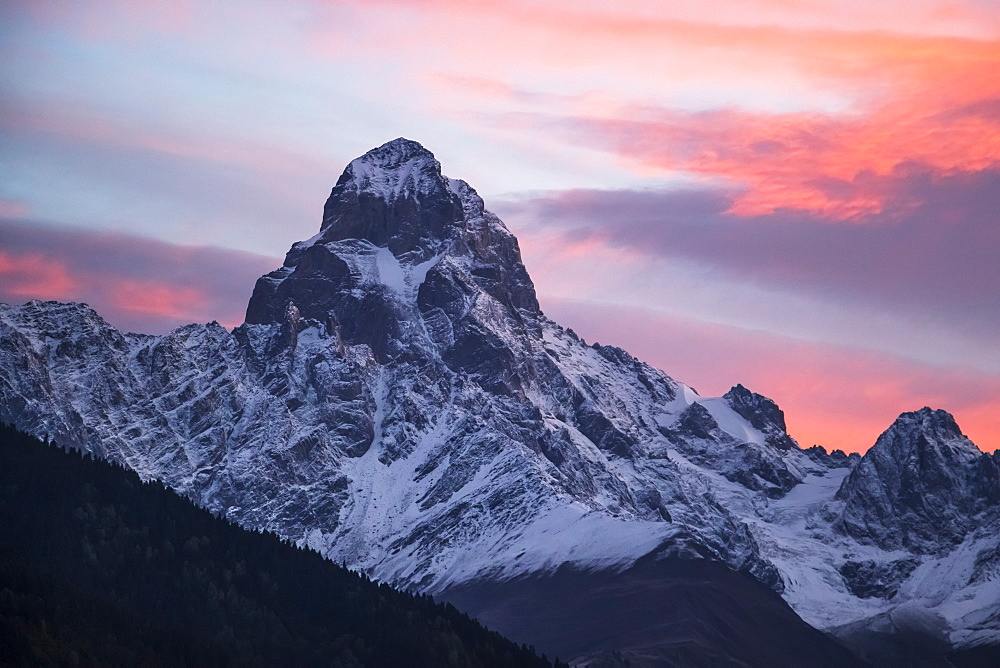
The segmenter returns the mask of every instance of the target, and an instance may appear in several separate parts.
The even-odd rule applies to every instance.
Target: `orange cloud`
[[[889,21],[891,13],[850,7],[838,11],[831,3],[810,3],[811,12],[794,11],[789,3],[759,2],[772,22],[721,8],[714,22],[678,14],[613,12],[604,4],[588,11],[517,2],[463,4],[449,10],[430,2],[441,15],[440,25],[426,24],[446,58],[423,81],[443,92],[451,107],[479,103],[487,109],[480,116],[451,112],[456,117],[547,134],[556,126],[569,141],[611,150],[641,172],[686,172],[710,180],[741,184],[746,189],[731,211],[748,216],[795,208],[837,220],[855,220],[884,209],[888,196],[877,180],[914,161],[942,171],[985,169],[1000,161],[1000,40],[996,35],[998,20],[987,21],[975,5],[921,3],[918,21],[903,6],[896,6],[897,23]],[[937,33],[937,22],[959,21],[970,36]],[[431,38],[422,31],[404,38],[412,48],[426,46]],[[489,18],[496,20],[487,32],[467,29]],[[838,29],[821,27],[824,16]],[[985,27],[980,32],[971,28],[977,19]],[[859,16],[856,28],[844,17]]]
[[[921,163],[945,172],[982,170],[1000,162],[1000,119],[971,115],[950,119],[942,109],[910,109],[888,106],[863,117],[836,118],[814,114],[755,114],[733,110],[691,114],[671,113],[647,122],[590,119],[575,126],[627,159],[645,166],[696,173],[711,179],[722,179],[744,185],[747,189],[736,201],[731,212],[743,215],[761,215],[784,209],[797,209],[835,219],[854,219],[882,211],[890,194],[878,177],[891,175],[907,163]]]

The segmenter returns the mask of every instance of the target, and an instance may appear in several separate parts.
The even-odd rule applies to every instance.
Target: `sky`
[[[710,397],[740,383],[777,401],[798,443],[864,452],[901,412],[928,406],[951,411],[966,434],[987,452],[1000,444],[1000,0],[745,0],[741,2],[546,0],[343,2],[316,0],[85,2],[0,2],[0,301],[17,304],[33,298],[88,302],[117,328],[157,334],[192,321],[240,325],[255,279],[279,265],[288,246],[317,232],[324,200],[349,160],[400,135],[416,140],[435,153],[446,175],[468,181],[518,238],[544,312],[590,342],[618,345]]]

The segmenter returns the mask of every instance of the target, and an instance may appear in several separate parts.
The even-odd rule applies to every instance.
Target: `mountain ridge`
[[[483,628],[453,608],[424,597],[395,591],[269,535],[238,528],[197,507],[157,483],[143,484],[133,472],[41,442],[0,424],[0,655],[3,665],[297,665],[552,666],[547,661]]]
[[[738,385],[722,397],[706,397],[616,347],[587,344],[543,315],[514,238],[468,184],[444,177],[430,151],[401,138],[352,161],[331,191],[318,235],[292,246],[282,267],[258,280],[248,306],[246,323],[230,332],[217,325],[190,325],[159,337],[118,333],[88,308],[33,302],[21,307],[0,306],[0,418],[163,480],[197,502],[244,525],[264,527],[392,583],[431,592],[482,579],[494,582],[553,572],[566,565],[593,572],[622,571],[651,553],[718,561],[780,593],[809,624],[826,629],[871,618],[908,601],[955,611],[946,623],[955,643],[1000,639],[1000,621],[960,607],[961,596],[986,601],[996,582],[983,574],[977,581],[948,561],[950,553],[990,574],[993,525],[995,457],[978,460],[974,483],[955,488],[955,501],[984,507],[978,519],[936,542],[928,516],[914,520],[929,528],[922,547],[875,541],[858,529],[881,518],[857,519],[868,497],[886,496],[881,476],[849,477],[872,462],[801,449],[785,430],[783,414],[773,402]],[[923,594],[930,572],[938,573],[932,598]]]

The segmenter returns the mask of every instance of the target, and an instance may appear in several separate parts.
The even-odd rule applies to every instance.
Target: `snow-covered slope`
[[[542,315],[515,239],[467,183],[444,177],[433,155],[417,143],[399,138],[352,161],[332,191],[318,235],[291,248],[282,267],[257,281],[244,324],[230,333],[217,324],[185,326],[161,337],[118,333],[85,305],[34,301],[22,306],[0,306],[0,419],[111,459],[169,484],[203,505],[249,526],[267,528],[389,582],[436,592],[464,583],[552,572],[566,564],[588,571],[621,571],[649,554],[718,560],[780,592],[808,622],[826,629],[880,614],[906,600],[941,609],[956,640],[994,638],[1000,624],[989,596],[997,576],[997,536],[986,528],[998,496],[995,457],[979,457],[945,428],[948,454],[931,462],[945,472],[928,484],[962,480],[946,493],[954,513],[978,512],[934,544],[941,527],[931,515],[913,515],[913,495],[896,487],[883,462],[898,460],[906,446],[877,447],[861,461],[798,446],[786,432],[782,413],[773,402],[738,385],[722,397],[707,398],[615,347],[590,345]],[[922,534],[899,528],[903,518],[927,528]],[[899,512],[881,515],[873,497]],[[971,563],[967,573],[947,559]],[[919,464],[906,474],[923,479]],[[900,537],[919,534],[920,545]]]

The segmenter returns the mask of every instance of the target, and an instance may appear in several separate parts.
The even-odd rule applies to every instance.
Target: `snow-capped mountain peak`
[[[230,332],[218,325],[188,325],[163,336],[122,335],[86,306],[36,302],[0,308],[0,420],[124,464],[245,525],[271,530],[387,581],[436,593],[457,585],[551,573],[567,565],[585,572],[619,572],[647,557],[712,559],[751,576],[788,599],[809,622],[826,628],[885,612],[892,596],[921,599],[920,579],[935,580],[939,598],[988,595],[978,583],[1000,581],[1000,551],[985,519],[1000,501],[997,458],[979,453],[945,412],[927,409],[902,415],[861,461],[814,448],[804,452],[786,432],[784,415],[773,401],[738,385],[721,397],[705,397],[616,347],[589,344],[543,315],[514,237],[467,183],[445,177],[432,154],[415,142],[399,138],[352,161],[329,195],[318,234],[291,247],[281,267],[257,280],[243,325]],[[951,550],[965,554],[963,571],[927,559]],[[981,638],[1000,627],[987,610]],[[964,618],[953,617],[950,629],[966,629]]]
[[[372,150],[350,162],[336,185],[360,193],[367,192],[391,201],[403,197],[412,197],[430,192],[443,181],[440,164],[431,152],[418,143],[401,137]]]
[[[848,534],[888,549],[904,547],[924,553],[933,552],[961,541],[975,523],[975,517],[988,503],[981,490],[990,488],[989,481],[980,480],[986,474],[978,464],[985,455],[961,432],[953,417],[945,411],[925,407],[919,411],[904,413],[883,433],[854,469],[837,492],[837,497],[846,503],[838,525]]]
[[[495,215],[485,210],[482,200],[468,184],[444,177],[432,154],[415,142],[399,138],[351,162],[325,204],[321,233],[292,247],[281,268],[259,279],[247,308],[247,324],[284,323],[290,304],[304,321],[312,320],[324,333],[334,333],[347,345],[366,344],[380,361],[401,355],[422,355],[421,350],[445,348],[460,354],[480,344],[456,339],[456,322],[477,322],[465,331],[476,340],[523,342],[529,329],[537,339],[541,316],[532,283],[522,262],[516,239]],[[510,347],[493,343],[493,350]]]
[[[399,137],[352,161],[343,172],[325,205],[320,233],[300,246],[351,240],[367,241],[378,247],[388,248],[394,256],[405,262],[418,263],[445,252],[462,252],[470,245],[459,243],[471,233],[479,232],[484,218],[491,218],[484,210],[481,199],[469,186],[454,182],[441,174],[441,166],[432,153],[416,142]],[[493,217],[488,222],[506,232],[499,220]]]
[[[749,422],[756,429],[766,435],[768,445],[782,450],[787,450],[798,447],[796,442],[787,434],[784,413],[773,400],[748,390],[739,383],[728,392],[723,397],[732,408]]]

